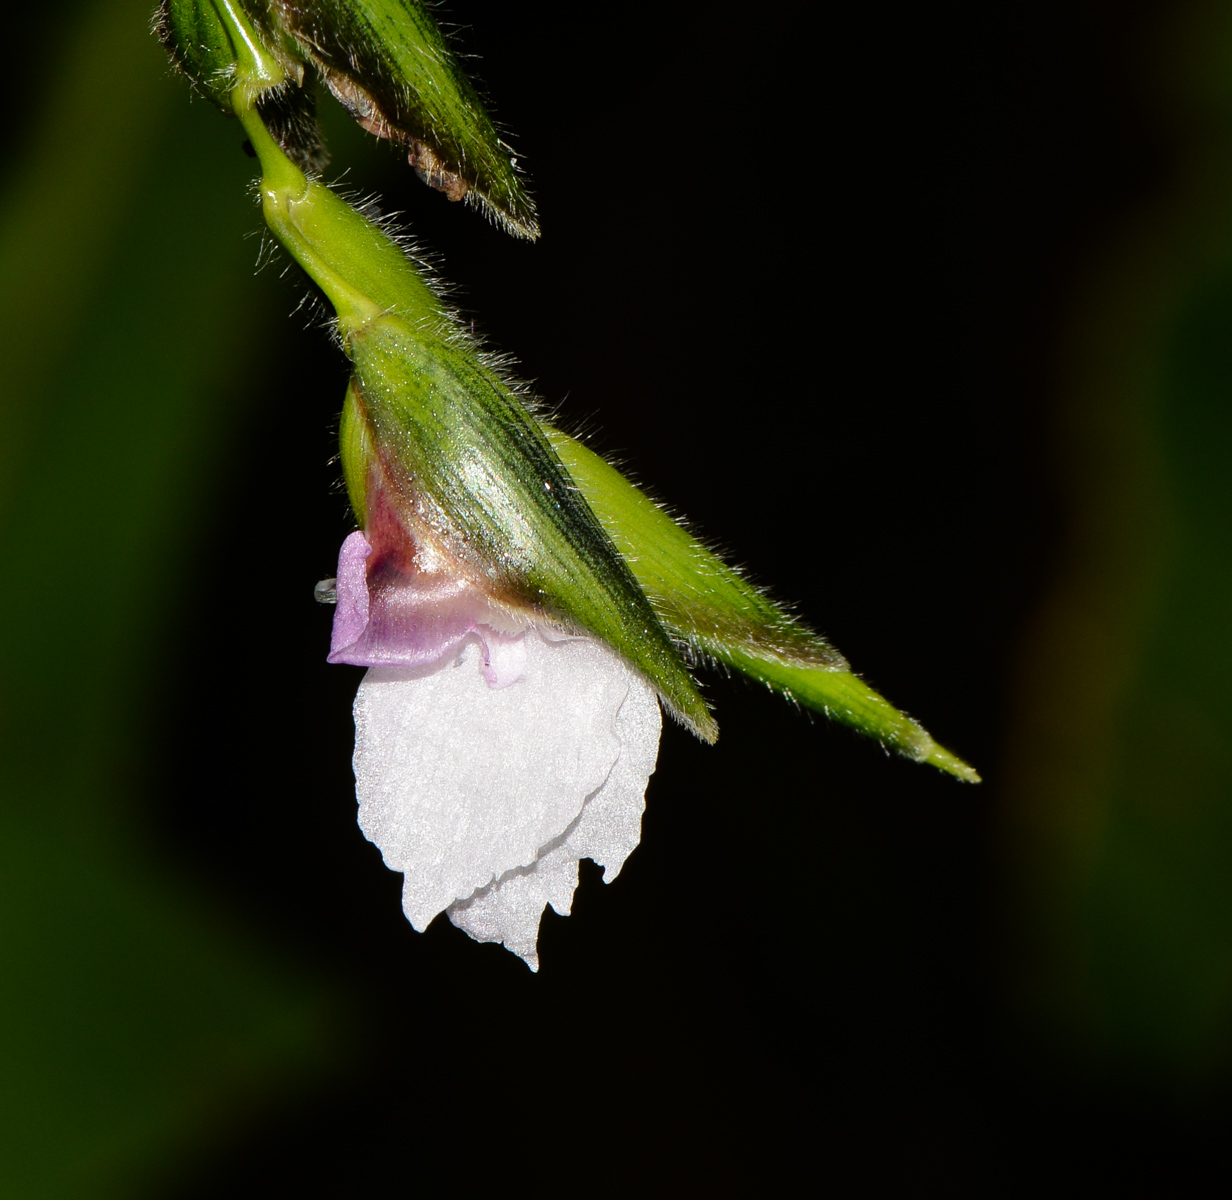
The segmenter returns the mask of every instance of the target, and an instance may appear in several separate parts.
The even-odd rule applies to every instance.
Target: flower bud
[[[525,189],[510,147],[504,143],[423,2],[410,0],[243,0],[246,13],[265,33],[270,46],[283,46],[309,65],[359,124],[376,136],[405,146],[408,160],[423,181],[453,200],[475,204],[509,233],[533,239],[539,232],[534,205]]]
[[[200,92],[228,114],[234,111],[231,93],[236,85],[256,86],[248,101],[255,102],[268,129],[291,159],[307,174],[319,173],[328,161],[315,116],[314,82],[319,78],[361,126],[376,136],[405,146],[409,163],[424,182],[452,199],[473,203],[511,234],[534,239],[539,233],[534,205],[522,182],[512,150],[503,141],[426,8],[416,0],[162,0],[153,27],[174,62]],[[272,71],[253,70],[271,64]]]

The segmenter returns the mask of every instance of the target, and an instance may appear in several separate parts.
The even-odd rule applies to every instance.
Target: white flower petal
[[[639,845],[646,787],[656,765],[662,720],[655,692],[642,678],[630,670],[629,692],[617,715],[616,732],[622,747],[621,753],[603,787],[588,800],[576,825],[566,836],[566,847],[575,859],[588,858],[605,867],[604,883],[615,880],[629,854]],[[564,915],[570,910],[552,900],[553,907]],[[553,849],[547,857],[558,853]]]
[[[587,856],[605,867],[605,883],[615,878],[628,855],[639,844],[645,789],[656,762],[662,718],[654,691],[619,659],[615,660],[629,677],[628,693],[615,718],[615,732],[621,743],[621,754],[601,787],[588,798],[581,813],[560,838],[543,849],[534,864],[511,871],[471,897],[449,907],[450,921],[480,942],[500,941],[537,971],[537,936],[542,912],[548,903],[562,915],[568,915],[578,880],[578,862]]]
[[[372,668],[357,694],[355,769],[361,828],[381,850],[388,867],[404,872],[404,909],[415,928],[422,931],[437,913],[511,872],[534,864],[541,850],[559,840],[581,813],[586,800],[605,783],[622,753],[616,718],[634,684],[645,692],[646,686],[616,654],[592,638],[547,641],[534,629],[525,635],[525,664],[515,683],[495,690],[480,673],[482,654],[478,639],[470,637],[458,656],[432,668]]]
[[[541,918],[546,905],[550,902],[556,910],[567,915],[578,880],[579,858],[565,854],[549,858],[545,856],[529,867],[510,872],[469,899],[458,901],[447,910],[451,922],[478,942],[499,942],[526,962],[533,972],[538,970],[537,939]]]

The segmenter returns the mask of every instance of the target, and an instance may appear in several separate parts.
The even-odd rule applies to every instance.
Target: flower
[[[657,756],[661,717],[654,689],[622,658],[595,637],[576,636],[498,605],[455,570],[429,571],[357,532],[347,537],[340,551],[331,661],[369,666],[355,700],[355,765],[360,828],[381,851],[387,866],[404,874],[403,911],[420,932],[441,912],[477,941],[499,941],[537,971],[537,932],[545,905],[567,916],[583,856],[601,864],[610,883],[639,841],[645,789]]]
[[[420,931],[442,910],[474,938],[501,941],[535,968],[538,922],[545,905],[568,912],[581,856],[603,863],[610,880],[638,842],[646,782],[655,765],[663,708],[699,737],[713,743],[719,729],[692,669],[713,664],[746,674],[797,703],[864,731],[908,755],[974,782],[977,774],[856,676],[833,647],[710,551],[610,464],[541,418],[527,391],[467,331],[433,280],[387,225],[344,200],[318,178],[323,160],[311,104],[315,72],[368,131],[403,144],[420,176],[452,197],[476,200],[511,232],[535,238],[539,227],[515,165],[427,13],[410,1],[375,18],[361,0],[304,0],[300,5],[229,0],[163,0],[155,29],[193,85],[238,120],[262,169],[258,193],[268,229],[332,304],[338,341],[354,366],[340,420],[340,462],[353,513],[362,528],[342,544],[336,587],[317,586],[337,603],[329,660],[369,667],[356,700],[355,770],[362,828],[405,879],[404,909]],[[825,543],[821,526],[809,529],[809,554]]]

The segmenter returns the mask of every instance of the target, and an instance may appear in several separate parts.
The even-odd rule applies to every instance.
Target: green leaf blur
[[[1157,51],[1155,104],[1167,123],[1184,132],[1182,155],[1166,199],[1135,214],[1096,254],[1070,317],[1072,332],[1056,424],[1072,514],[1064,557],[1024,645],[1009,759],[1007,841],[1016,876],[1017,913],[1024,935],[1013,976],[1020,1003],[1064,1045],[1063,1058],[1140,1079],[1206,1087],[1232,1068],[1232,470],[1232,86],[1232,21],[1226,8],[1197,6],[1181,12]]]
[[[7,1196],[95,1196],[155,1178],[169,1156],[209,1143],[220,1112],[248,1113],[328,1059],[331,1038],[323,988],[287,966],[158,861],[131,806],[128,778],[141,748],[143,693],[162,642],[214,467],[240,416],[231,402],[266,319],[268,291],[252,281],[251,209],[243,194],[247,167],[231,139],[212,137],[218,115],[206,105],[188,106],[149,30],[143,0],[99,0],[81,13],[36,138],[12,169],[0,212],[0,354],[5,376],[0,434],[0,548],[11,569],[20,634],[0,641],[0,1068],[0,1190]],[[91,180],[88,203],[81,202],[81,179]]]

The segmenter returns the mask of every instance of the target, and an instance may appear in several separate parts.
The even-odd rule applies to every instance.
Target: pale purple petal
[[[389,557],[378,558],[362,533],[356,531],[345,540],[340,553],[337,580],[337,603],[328,662],[367,666],[419,667],[435,663],[457,648],[468,635],[476,632],[485,644],[485,675],[492,687],[506,686],[520,675],[520,633],[498,634],[487,622],[500,619],[482,592],[460,576],[448,573],[402,572]]]
[[[367,583],[366,561],[371,553],[371,547],[362,532],[355,531],[345,539],[340,550],[335,588],[337,599],[334,615],[329,662],[348,661],[334,656],[356,642],[367,626],[369,617],[369,597]]]

